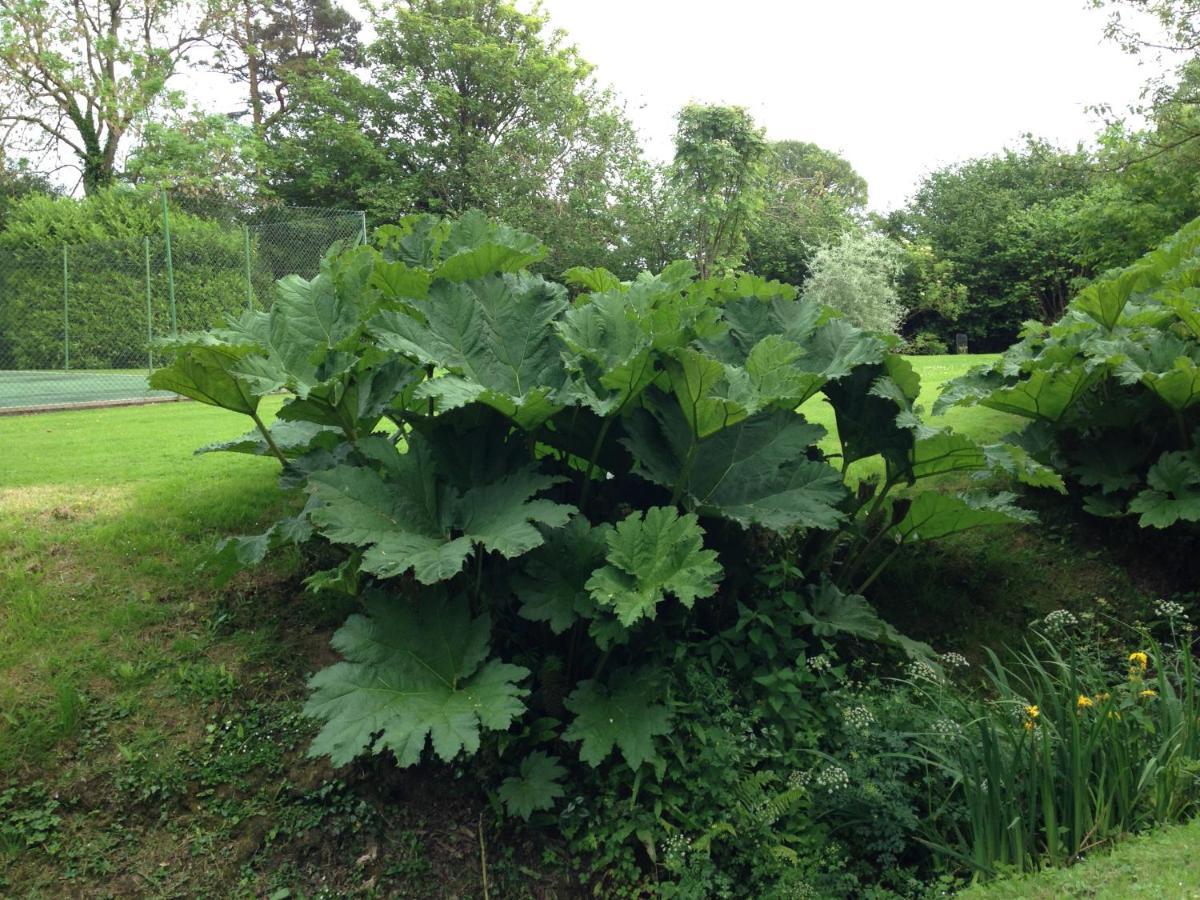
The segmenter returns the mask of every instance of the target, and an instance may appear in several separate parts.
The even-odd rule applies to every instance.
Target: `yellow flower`
[[[1140,692],[1139,696],[1143,698],[1154,698],[1158,696],[1156,691],[1152,689],[1147,689]]]
[[[1040,715],[1039,707],[1035,705],[1025,707],[1025,711],[1027,715],[1030,719],[1035,719]]]
[[[1084,695],[1079,695],[1077,701],[1077,706],[1079,709],[1090,708],[1094,706],[1094,702],[1091,698]]]
[[[1111,696],[1109,692],[1106,691],[1096,694],[1094,698],[1096,702],[1103,703],[1108,701]]]
[[[1035,722],[1031,719],[1026,719],[1023,724],[1026,731],[1032,731],[1035,727]]]
[[[1144,672],[1147,670],[1149,661],[1146,653],[1142,651],[1135,651],[1129,655],[1128,660],[1135,666]]]

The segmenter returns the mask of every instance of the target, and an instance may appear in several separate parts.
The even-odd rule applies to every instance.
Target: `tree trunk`
[[[261,78],[258,51],[256,46],[251,15],[251,7],[249,2],[244,2],[243,7],[243,22],[245,45],[247,60],[247,76],[253,125],[256,133],[261,135],[264,118],[264,113],[261,92]]]

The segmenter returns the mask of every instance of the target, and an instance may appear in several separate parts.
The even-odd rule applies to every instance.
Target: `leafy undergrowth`
[[[0,420],[0,445],[7,451],[0,485],[0,848],[1,892],[27,896],[482,896],[485,873],[492,896],[569,896],[580,889],[564,850],[508,820],[501,829],[486,796],[467,772],[443,765],[398,772],[388,759],[374,759],[337,770],[303,755],[316,728],[298,715],[306,674],[332,662],[328,636],[349,610],[303,593],[287,558],[220,591],[203,565],[217,535],[249,530],[277,516],[283,504],[271,462],[250,457],[192,456],[194,446],[236,433],[238,423],[193,403],[144,408],[58,414]],[[1051,521],[1050,527],[966,533],[902,556],[891,579],[871,597],[900,628],[964,651],[1018,637],[1027,619],[1064,606],[1081,610],[1102,596],[1130,603],[1166,592],[1172,579],[1151,567],[1122,567],[1093,550],[1101,545],[1085,525]],[[927,390],[964,367],[959,360],[924,358],[917,366],[945,366],[945,375],[925,373]],[[969,428],[1003,428],[1003,417],[988,412]]]
[[[235,591],[167,624],[173,634],[170,657],[118,663],[111,682],[81,696],[73,736],[56,746],[49,768],[12,778],[0,793],[0,852],[7,860],[0,888],[30,896],[113,896],[208,897],[477,896],[485,876],[499,897],[564,895],[563,885],[540,873],[554,851],[526,845],[511,831],[498,843],[484,799],[459,772],[444,766],[403,773],[381,759],[337,770],[304,754],[316,729],[299,714],[306,670],[324,654],[334,622],[345,613],[306,599],[298,583],[281,578]]]
[[[1200,856],[1195,852],[1200,843],[1200,820],[1187,825],[1166,828],[1152,834],[1131,839],[1115,848],[1111,853],[1096,855],[1070,868],[1045,872],[1037,875],[1003,880],[970,889],[961,895],[964,900],[1051,900],[1055,898],[1094,898],[1098,900],[1124,900],[1131,897],[1162,898],[1200,898]]]

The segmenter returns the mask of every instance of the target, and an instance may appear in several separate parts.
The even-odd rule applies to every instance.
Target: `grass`
[[[915,356],[907,358],[921,379],[921,391],[917,401],[929,424],[934,427],[950,426],[986,443],[994,442],[1022,424],[1018,417],[981,407],[955,407],[940,416],[931,416],[931,410],[945,383],[977,365],[994,360],[996,355],[967,354],[946,356]],[[821,443],[821,448],[832,455],[840,450],[836,437],[836,425],[832,406],[819,394],[800,409],[809,420],[826,428],[827,435]],[[877,458],[857,461],[851,469],[851,474],[859,476],[882,473],[882,462]]]
[[[0,418],[0,445],[9,449],[0,479],[0,724],[0,773],[39,762],[39,755],[72,729],[79,699],[112,678],[114,668],[152,652],[144,636],[213,590],[201,567],[218,535],[253,528],[277,509],[282,499],[275,483],[277,467],[268,460],[217,454],[193,458],[192,451],[205,442],[236,436],[244,429],[236,416],[192,403]]]
[[[1094,898],[1098,900],[1125,900],[1132,897],[1178,900],[1200,897],[1200,819],[1186,825],[1167,828],[1125,841],[1109,853],[1096,856],[1069,868],[1002,880],[972,888],[958,895],[965,900],[1057,900],[1061,898]]]
[[[290,501],[276,487],[277,464],[270,460],[230,454],[193,455],[194,447],[235,436],[248,427],[241,417],[193,403],[0,417],[0,782],[0,892],[35,897],[78,895],[222,896],[338,896],[356,892],[419,896],[479,896],[479,829],[483,827],[494,896],[555,895],[555,850],[540,836],[526,850],[521,832],[508,827],[502,841],[488,837],[480,818],[482,799],[451,772],[398,773],[381,761],[338,773],[302,755],[312,727],[297,715],[306,672],[331,661],[327,638],[346,610],[327,608],[301,591],[288,558],[220,589],[205,564],[218,537],[255,531]],[[1131,589],[1127,575],[1079,546],[1069,528],[976,531],[916,552],[896,563],[904,596],[873,596],[896,624],[924,638],[958,632],[990,642],[1045,609]],[[911,360],[924,381],[920,403],[929,409],[941,385],[984,357],[921,357]],[[991,441],[1014,427],[1011,417],[981,409],[954,409],[940,421]],[[828,405],[816,403],[804,411],[827,427],[833,424]]]

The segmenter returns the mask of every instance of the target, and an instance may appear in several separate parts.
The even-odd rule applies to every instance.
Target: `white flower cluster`
[[[909,664],[907,669],[910,680],[925,680],[937,682],[940,681],[939,673],[932,665],[923,660],[915,660]]]
[[[954,720],[950,719],[940,719],[933,722],[932,727],[935,734],[942,739],[949,740],[957,738],[961,736],[963,731],[961,724]]]
[[[810,784],[812,776],[810,771],[806,770],[793,770],[788,777],[788,784],[792,787],[806,787]]]
[[[847,725],[852,729],[861,732],[866,732],[875,724],[876,720],[871,711],[862,705],[859,705],[842,710],[842,715]]]
[[[687,854],[690,852],[692,841],[681,833],[676,832],[667,836],[664,841],[664,856],[668,859],[676,861],[681,863],[686,860]]]
[[[826,654],[819,654],[808,659],[806,664],[812,672],[819,674],[823,672],[828,671],[832,668],[832,663]]]
[[[1183,605],[1175,601],[1165,600],[1160,599],[1154,604],[1154,609],[1157,616],[1173,621],[1178,620],[1182,620],[1186,621],[1188,618]]]
[[[948,668],[953,669],[960,669],[969,667],[969,663],[966,658],[962,654],[952,651],[941,654],[941,662]]]
[[[848,773],[839,766],[834,765],[821,770],[815,777],[815,783],[817,787],[826,791],[831,794],[849,787],[850,781]]]
[[[1043,621],[1046,628],[1051,629],[1061,630],[1078,624],[1078,619],[1073,613],[1065,609],[1059,609],[1051,612],[1046,615]]]
[[[1029,710],[1034,708],[1027,699],[1022,697],[1014,697],[1014,705],[1010,705],[1010,712],[1016,722],[1022,723],[1030,717]]]

